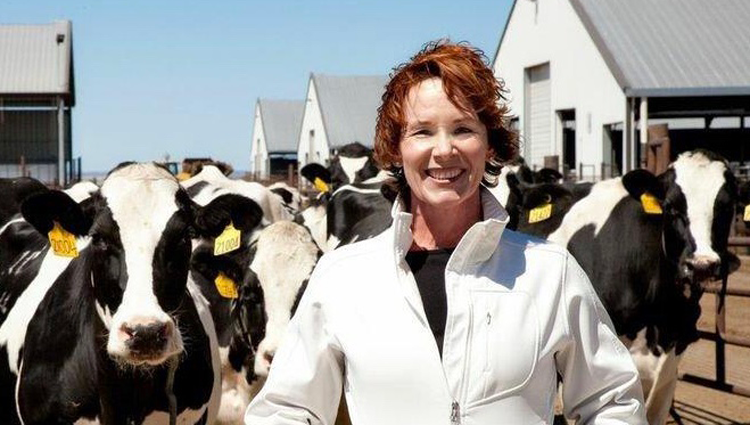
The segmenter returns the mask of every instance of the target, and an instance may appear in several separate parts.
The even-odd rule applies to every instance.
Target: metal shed
[[[56,21],[52,24],[32,25],[0,25],[0,177],[28,175],[52,184],[64,185],[70,182],[75,174],[80,174],[80,163],[72,160],[71,112],[75,102],[72,42],[72,25],[70,21]]]
[[[668,124],[672,158],[682,151],[702,147],[721,153],[740,168],[750,156],[746,146],[750,136],[750,72],[750,1],[735,0],[515,0],[494,59],[495,75],[506,80],[511,91],[513,109],[519,117],[519,128],[530,148],[526,153],[534,153],[532,160],[538,166],[543,166],[542,158],[558,156],[563,164],[576,168],[589,163],[597,177],[613,171],[620,172],[646,165],[649,124]],[[540,67],[546,69],[549,92],[546,99],[532,90],[537,89],[534,78]],[[548,127],[550,136],[533,134]]]

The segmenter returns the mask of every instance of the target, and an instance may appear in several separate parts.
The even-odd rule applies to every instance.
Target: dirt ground
[[[735,395],[682,381],[677,386],[674,407],[681,417],[683,424],[719,425],[730,424],[750,424],[750,397]],[[684,355],[679,369],[681,373],[686,373],[708,379],[715,379],[715,347],[713,341],[701,340],[690,346]],[[750,348],[726,345],[726,377],[727,383],[750,388]],[[726,303],[726,330],[728,335],[750,337],[750,298],[728,296]],[[701,299],[702,313],[698,325],[701,330],[714,331],[715,322],[716,296],[707,292]],[[729,288],[741,288],[750,289],[750,256],[741,256],[742,267],[729,277]],[[677,424],[673,419],[669,424]]]

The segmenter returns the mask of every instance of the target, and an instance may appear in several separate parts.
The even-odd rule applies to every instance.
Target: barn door
[[[551,125],[551,104],[550,71],[549,63],[526,69],[526,99],[525,152],[526,160],[533,166],[542,167],[545,156],[552,154],[551,145],[552,136]]]

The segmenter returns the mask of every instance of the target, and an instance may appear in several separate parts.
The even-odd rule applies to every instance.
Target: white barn
[[[301,100],[282,100],[258,99],[255,108],[252,138],[251,159],[251,169],[256,178],[263,179],[268,179],[271,174],[285,174],[288,164],[296,164],[298,133],[300,128],[305,102]]]
[[[388,76],[335,76],[312,73],[309,79],[305,107],[300,131],[298,135],[297,156],[300,168],[309,163],[314,162],[327,165],[332,149],[355,141],[372,148],[377,112]]]
[[[515,0],[493,59],[494,75],[504,80],[509,91],[512,111],[518,118],[517,125],[522,137],[522,153],[529,164],[538,167],[559,165],[562,170],[575,170],[585,178],[600,178],[642,166],[645,156],[648,124],[669,122],[673,154],[695,147],[705,147],[716,150],[733,160],[745,161],[745,152],[738,142],[749,137],[750,92],[750,1],[740,0]]]

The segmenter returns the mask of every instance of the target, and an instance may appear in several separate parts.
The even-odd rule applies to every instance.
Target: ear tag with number
[[[747,205],[744,210],[743,221],[747,221],[746,222],[750,221],[750,205]]]
[[[219,293],[222,297],[227,298],[233,299],[238,298],[238,293],[237,288],[235,282],[224,274],[220,272],[215,280],[215,285]]]
[[[323,180],[318,177],[316,177],[314,181],[314,186],[320,191],[324,193],[329,191],[330,189],[329,187]]]
[[[546,220],[550,218],[552,213],[552,206],[551,202],[546,204],[535,208],[529,211],[529,218],[528,220],[529,224],[540,222]]]
[[[215,239],[214,250],[214,256],[216,256],[231,252],[239,248],[240,244],[241,232],[233,226],[233,222],[230,222],[219,236]]]
[[[646,192],[641,195],[640,199],[644,210],[648,214],[662,214],[662,209],[658,201],[652,194]]]
[[[52,249],[55,255],[74,258],[78,256],[75,237],[74,235],[67,231],[56,221],[54,221],[53,229],[48,232],[48,238]]]

